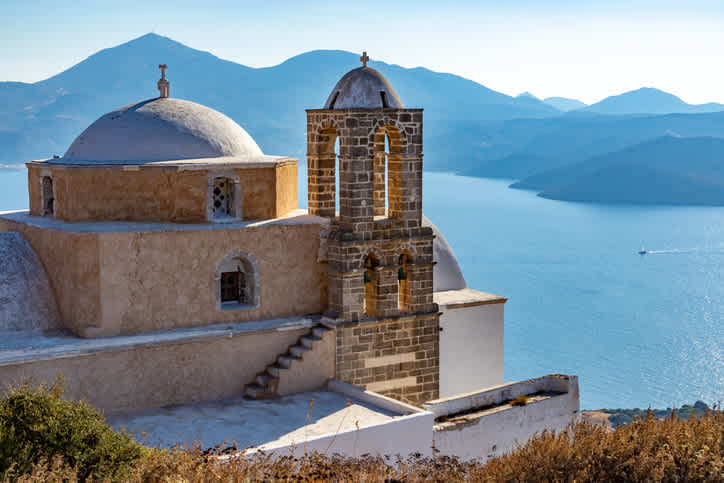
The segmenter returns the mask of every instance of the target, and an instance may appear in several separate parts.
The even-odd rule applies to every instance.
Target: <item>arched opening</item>
[[[373,192],[374,216],[393,218],[398,217],[401,210],[402,195],[402,137],[400,131],[392,126],[382,126],[374,133],[374,160],[373,169],[374,185]]]
[[[217,267],[216,274],[216,297],[218,306],[222,310],[236,310],[254,307],[259,304],[259,276],[257,263],[251,255],[241,252],[235,252],[226,256]]]
[[[364,282],[365,292],[363,310],[364,314],[368,317],[376,317],[377,301],[377,280],[378,276],[377,271],[377,267],[379,267],[379,260],[372,252],[366,256],[364,263]]]
[[[398,258],[398,308],[401,313],[410,312],[411,298],[411,291],[412,283],[410,279],[410,272],[409,268],[412,263],[412,258],[407,252],[403,252]]]
[[[42,212],[42,216],[55,216],[55,201],[54,194],[53,181],[52,177],[48,176],[43,176],[41,182],[41,196]]]
[[[310,146],[310,156],[308,160],[308,203],[311,214],[332,218],[336,216],[336,212],[339,206],[339,172],[340,174],[338,155],[340,151],[340,144],[337,129],[328,125],[320,130]]]

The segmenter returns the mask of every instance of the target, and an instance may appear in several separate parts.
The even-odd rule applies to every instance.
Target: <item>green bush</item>
[[[62,381],[60,377],[53,385],[32,387],[27,382],[17,387],[10,387],[0,400],[0,474],[11,481],[22,475],[34,472],[33,468],[44,461],[57,461],[59,456],[67,466],[74,468],[79,479],[123,479],[144,452],[144,448],[138,444],[128,435],[114,432],[106,423],[102,415],[85,402],[67,401],[63,399]]]

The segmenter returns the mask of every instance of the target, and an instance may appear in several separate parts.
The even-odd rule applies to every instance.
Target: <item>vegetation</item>
[[[724,412],[707,410],[698,418],[684,418],[673,412],[663,419],[650,412],[626,425],[612,430],[585,422],[576,423],[563,432],[541,434],[509,455],[494,459],[486,464],[443,457],[406,459],[365,455],[357,458],[311,454],[301,458],[244,455],[230,456],[223,451],[202,451],[200,445],[189,449],[159,450],[143,450],[126,435],[116,434],[104,424],[100,415],[85,403],[65,402],[60,398],[61,392],[58,383],[50,388],[31,389],[26,385],[9,391],[0,402],[0,445],[4,480],[43,481],[122,480],[127,481],[302,481],[321,480],[344,481],[609,481],[724,481]]]
[[[73,474],[79,479],[119,479],[125,477],[146,451],[127,434],[115,433],[106,423],[101,414],[84,402],[71,402],[63,399],[62,381],[60,377],[51,387],[39,386],[32,389],[28,382],[18,387],[9,388],[0,402],[0,474],[10,480],[34,471],[48,471],[48,461],[53,469],[64,465],[73,468]]]
[[[609,420],[614,427],[631,423],[633,421],[644,417],[650,412],[656,417],[660,419],[666,418],[674,412],[678,416],[685,418],[702,416],[710,409],[707,404],[701,401],[697,401],[692,405],[684,405],[677,409],[668,408],[666,409],[649,409],[645,410],[637,408],[631,409],[603,409],[600,411],[609,415]]]

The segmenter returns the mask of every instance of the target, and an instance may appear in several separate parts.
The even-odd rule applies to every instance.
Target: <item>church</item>
[[[423,108],[407,108],[385,77],[369,66],[364,52],[361,65],[339,79],[322,108],[307,108],[307,209],[298,208],[298,159],[265,153],[241,126],[220,112],[189,101],[173,98],[163,64],[156,98],[136,102],[103,115],[78,136],[62,157],[27,163],[29,211],[0,212],[0,335],[0,382],[28,379],[49,381],[62,372],[68,397],[85,398],[109,416],[240,396],[268,405],[285,396],[320,390],[333,383],[402,404],[408,411],[434,414],[435,425],[448,424],[450,414],[501,407],[517,396],[515,383],[503,385],[504,297],[468,288],[452,250],[439,230],[423,216]],[[578,389],[576,376],[555,375],[519,383],[532,397],[527,409],[538,423],[524,427],[529,432],[566,423],[578,412]],[[563,408],[554,423],[533,411],[550,399]]]

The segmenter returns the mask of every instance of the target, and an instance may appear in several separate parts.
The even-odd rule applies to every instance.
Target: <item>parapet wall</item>
[[[553,374],[542,377],[498,386],[484,390],[428,402],[422,406],[435,415],[433,442],[438,455],[455,455],[465,460],[476,459],[486,460],[504,454],[525,443],[536,434],[544,430],[561,431],[577,418],[579,410],[579,389],[577,376]],[[511,400],[524,395],[527,400],[524,405],[511,405]]]

